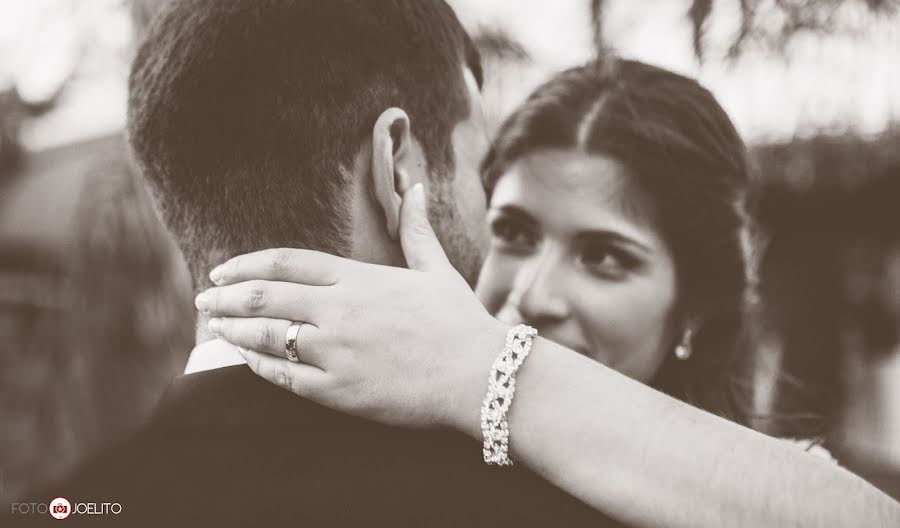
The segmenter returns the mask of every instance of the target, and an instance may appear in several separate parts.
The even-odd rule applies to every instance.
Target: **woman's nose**
[[[522,269],[516,279],[516,283],[514,287],[514,297],[518,302],[514,304],[524,320],[533,325],[539,325],[566,319],[569,315],[569,305],[562,288],[563,284],[559,260],[551,254],[546,254],[539,258],[535,259]]]

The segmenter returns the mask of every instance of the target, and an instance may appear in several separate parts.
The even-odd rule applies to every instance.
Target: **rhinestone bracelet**
[[[515,374],[529,353],[532,346],[533,339],[537,334],[537,330],[521,323],[510,330],[507,334],[505,347],[495,360],[490,371],[487,393],[481,409],[481,427],[484,439],[483,446],[484,461],[489,465],[510,466],[512,462],[508,455],[509,429],[506,416],[515,393]]]

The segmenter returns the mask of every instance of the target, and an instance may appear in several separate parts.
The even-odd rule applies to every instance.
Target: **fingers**
[[[285,282],[276,282],[253,280],[225,286],[210,288],[196,297],[195,304],[199,311],[211,317],[264,317],[308,322],[316,324],[326,311],[329,305],[326,301],[325,288]]]
[[[213,334],[238,347],[264,353],[286,359],[286,353],[285,349],[287,332],[292,322],[288,320],[264,318],[234,318],[227,317],[210,319],[208,325]],[[296,351],[300,362],[318,367],[324,368],[317,340],[319,329],[314,325],[304,322],[300,327],[296,342]]]
[[[309,399],[315,400],[325,391],[328,378],[327,373],[317,367],[301,363],[296,363],[280,358],[247,349],[239,349],[240,353],[254,373],[274,384]]]
[[[444,251],[432,228],[427,216],[423,185],[419,183],[410,188],[404,195],[400,215],[400,241],[409,268],[421,271],[441,271],[451,267]]]
[[[256,279],[291,282],[315,286],[329,286],[338,282],[338,271],[347,260],[330,254],[309,250],[285,248],[279,248],[260,251],[237,256],[214,268],[210,273],[210,278],[215,285],[223,285]]]

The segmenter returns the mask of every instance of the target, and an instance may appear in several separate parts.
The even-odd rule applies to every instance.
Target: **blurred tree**
[[[90,75],[93,69],[110,67],[105,61],[111,57],[124,65],[128,59],[128,46],[121,50],[114,45],[115,37],[99,35],[97,29],[116,15],[130,16],[132,37],[137,41],[154,15],[164,3],[160,0],[34,0],[33,2],[5,5],[0,9],[0,15],[7,19],[0,57],[0,176],[11,174],[20,164],[23,154],[20,133],[22,126],[29,120],[41,117],[56,108],[65,95],[72,82],[85,72]]]
[[[900,127],[896,126],[871,139],[853,135],[821,136],[756,147],[750,152],[758,168],[756,217],[768,239],[760,269],[765,328],[780,341],[783,373],[799,383],[779,387],[777,411],[788,416],[807,415],[810,419],[785,432],[810,436],[833,431],[846,398],[843,357],[849,353],[872,359],[892,350],[899,337],[892,301],[883,291],[889,269],[887,261],[900,245],[900,208],[896,207],[900,191]]]
[[[127,155],[122,136],[116,135],[49,149],[24,157],[19,170],[0,184],[0,236],[5,242],[0,278],[0,506],[27,494],[28,489],[53,480],[84,457],[108,446],[143,422],[173,377],[182,372],[194,340],[194,312],[189,274],[170,235],[154,215],[152,201],[137,177]]]
[[[23,148],[21,144],[19,132],[24,121],[29,118],[39,117],[55,107],[65,89],[68,78],[46,97],[36,101],[24,101],[15,86],[9,87],[4,90],[0,91],[0,176],[10,175],[18,167],[23,157]]]
[[[18,94],[12,87],[0,92],[0,176],[9,175],[19,165],[22,155],[22,149],[19,137],[19,131],[23,117],[22,108]]]
[[[739,56],[749,44],[753,43],[768,51],[783,52],[788,43],[796,36],[802,34],[827,34],[844,33],[850,35],[862,35],[866,26],[864,15],[890,15],[896,13],[900,0],[737,0],[739,18],[736,30],[726,46],[726,57],[733,59]],[[716,6],[726,4],[721,0],[692,0],[686,15],[692,24],[692,38],[694,52],[698,59],[703,60],[709,47],[704,38]],[[601,51],[606,48],[603,33],[603,20],[608,0],[590,0],[590,4],[596,47]]]

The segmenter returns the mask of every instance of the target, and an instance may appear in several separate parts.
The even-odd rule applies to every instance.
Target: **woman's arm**
[[[275,250],[236,257],[210,275],[219,286],[198,296],[198,308],[210,315],[213,332],[239,347],[251,368],[263,378],[334,409],[395,425],[455,427],[480,441],[479,411],[491,363],[502,348],[507,329],[484,310],[462,279],[450,267],[428,225],[421,204],[414,208],[403,200],[401,241],[412,270],[369,265],[302,250]],[[795,448],[675,400],[564,347],[539,338],[518,373],[516,395],[509,413],[511,455],[551,482],[608,515],[630,523],[652,526],[900,526],[900,505],[855,475]],[[298,340],[299,364],[284,359],[284,337],[291,321],[304,321]]]
[[[900,526],[900,507],[895,501],[852,473],[792,446],[686,404],[650,388],[577,353],[546,340],[538,339],[516,377],[516,395],[509,413],[511,456],[564,490],[613,517],[641,526],[693,527],[828,526]],[[458,391],[471,396],[453,417],[455,426],[477,439],[481,438],[479,412],[484,382],[473,370],[469,386]]]

